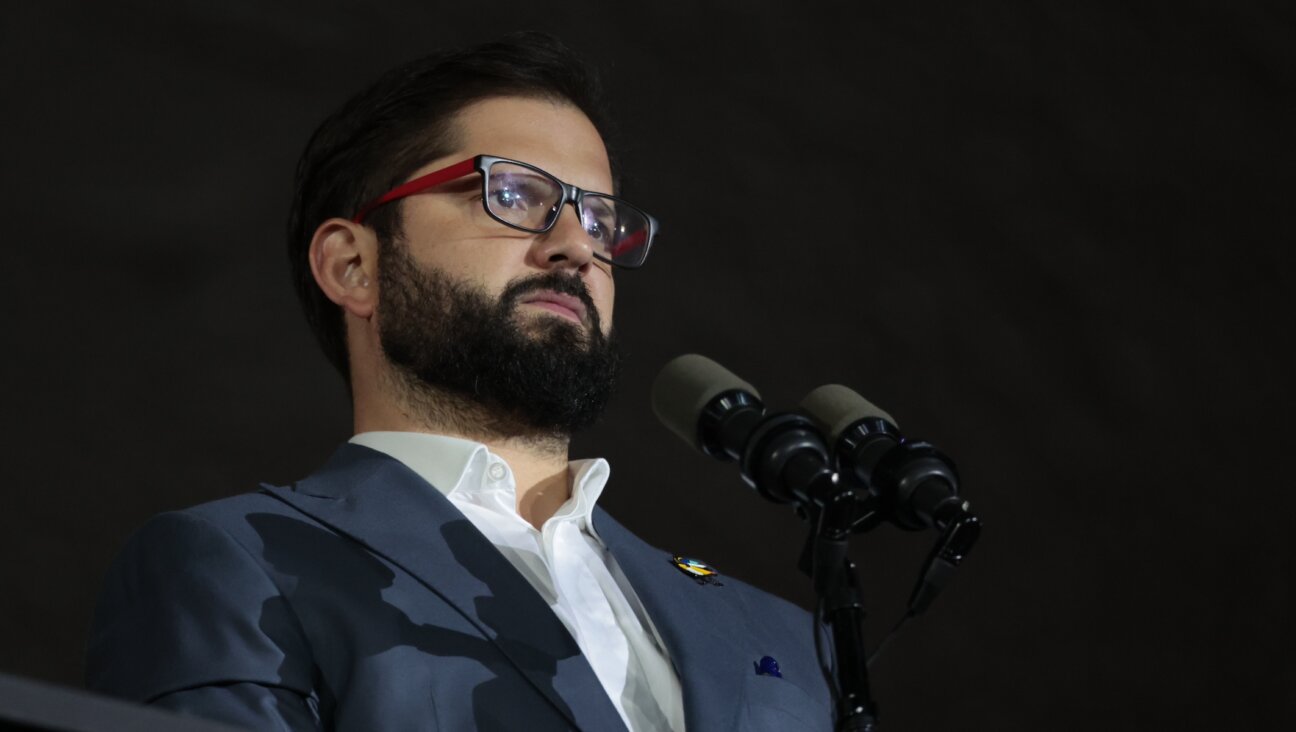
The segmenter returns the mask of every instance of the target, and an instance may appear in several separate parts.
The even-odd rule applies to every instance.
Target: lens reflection
[[[546,227],[562,196],[562,188],[558,181],[525,167],[507,163],[495,163],[491,168],[488,178],[487,205],[492,213],[508,223],[528,229],[540,230]]]

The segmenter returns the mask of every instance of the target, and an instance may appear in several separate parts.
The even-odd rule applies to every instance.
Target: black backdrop
[[[610,80],[631,197],[661,217],[667,230],[648,269],[620,277],[617,317],[629,360],[621,392],[601,427],[577,440],[576,455],[604,454],[615,469],[605,505],[645,538],[805,604],[809,587],[793,566],[802,530],[788,510],[764,504],[740,484],[734,469],[693,454],[653,420],[646,397],[655,370],[678,352],[709,353],[760,387],[771,406],[790,406],[819,383],[848,383],[955,456],[987,528],[983,542],[943,598],[894,642],[873,673],[886,729],[1255,728],[1296,713],[1296,648],[1290,626],[1295,504],[1284,467],[1291,440],[1293,174],[1294,17],[1280,4],[1185,2],[1158,11],[1137,3],[786,3],[768,9],[737,2],[588,3],[273,2],[14,3],[0,20],[0,176],[6,333],[3,359],[4,501],[0,514],[0,670],[74,684],[99,576],[124,537],[151,514],[303,476],[349,434],[344,390],[312,344],[290,290],[281,237],[295,158],[317,121],[381,70],[428,50],[530,27],[554,31],[602,67]],[[932,537],[885,528],[857,540],[875,639],[896,616]]]

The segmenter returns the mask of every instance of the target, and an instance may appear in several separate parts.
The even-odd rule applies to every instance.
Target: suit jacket
[[[398,731],[405,730],[624,730],[624,724],[570,634],[535,590],[442,494],[398,461],[368,448],[347,444],[318,472],[289,487],[262,486],[261,491],[158,516],[134,535],[109,571],[92,626],[87,667],[90,688],[257,729]],[[634,588],[668,650],[682,683],[687,727],[691,730],[831,730],[830,694],[815,659],[811,615],[733,578],[703,585],[671,565],[669,553],[647,545],[599,509],[593,525]],[[765,655],[777,659],[783,678],[755,674],[755,663]]]

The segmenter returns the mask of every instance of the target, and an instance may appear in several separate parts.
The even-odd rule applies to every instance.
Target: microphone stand
[[[788,467],[794,471],[799,468],[817,473],[810,481],[809,493],[818,499],[803,505],[811,507],[812,532],[808,544],[810,565],[808,569],[826,621],[832,634],[837,690],[837,731],[842,732],[874,732],[878,729],[877,708],[871,697],[862,624],[865,615],[854,564],[847,556],[848,540],[855,530],[860,502],[855,490],[839,481],[837,474],[806,462],[801,465],[794,459]]]

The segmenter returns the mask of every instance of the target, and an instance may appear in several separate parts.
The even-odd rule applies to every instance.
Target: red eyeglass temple
[[[375,209],[385,204],[414,194],[443,183],[468,175],[476,170],[476,157],[473,157],[409,181],[387,192],[377,199],[363,206],[351,221],[357,224],[362,224],[365,218]]]

